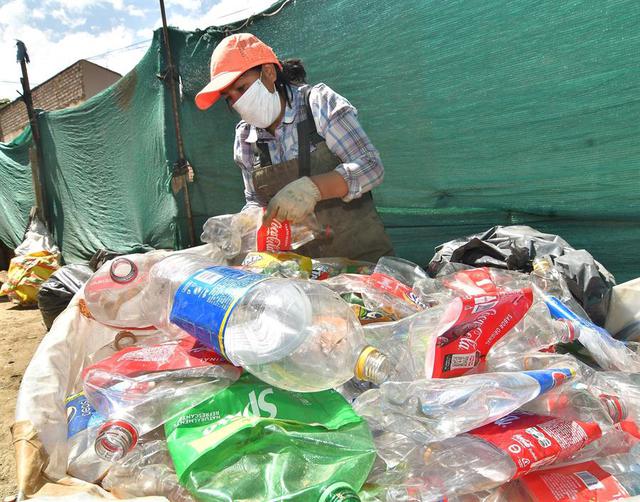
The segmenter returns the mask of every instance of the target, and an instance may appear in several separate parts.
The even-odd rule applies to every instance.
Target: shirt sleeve
[[[384,169],[379,153],[373,145],[364,131],[357,118],[357,109],[349,101],[324,84],[318,84],[311,89],[309,100],[315,123],[319,134],[324,138],[329,149],[343,161],[334,169],[344,178],[348,186],[348,193],[342,200],[347,202],[360,197],[377,186],[383,181]]]
[[[251,127],[242,120],[236,127],[236,131],[234,143],[234,160],[241,171],[244,183],[244,192],[246,203],[243,210],[249,207],[254,206],[260,207],[260,203],[254,188],[252,178],[252,174],[253,152],[250,144],[246,141]]]

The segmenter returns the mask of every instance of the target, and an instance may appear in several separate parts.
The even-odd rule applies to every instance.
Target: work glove
[[[302,177],[288,184],[278,191],[269,203],[263,219],[264,223],[275,218],[279,220],[288,220],[294,223],[299,222],[314,211],[316,204],[322,198],[319,190],[315,183],[308,177]]]

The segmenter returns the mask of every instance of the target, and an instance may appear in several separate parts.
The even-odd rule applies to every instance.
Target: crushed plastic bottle
[[[510,333],[529,311],[533,299],[532,290],[526,288],[519,290],[507,291],[453,298],[447,303],[435,306],[393,323],[370,324],[365,327],[365,335],[368,341],[388,355],[394,363],[394,380],[403,381],[425,378],[449,378],[464,375],[480,366],[493,346],[504,337],[518,340],[521,336]]]
[[[640,372],[640,355],[630,348],[624,342],[615,339],[603,328],[595,324],[586,318],[582,317],[571,310],[559,299],[538,290],[539,295],[544,299],[551,314],[556,319],[561,319],[569,321],[577,331],[577,340],[588,350],[590,354],[602,369],[634,373]]]
[[[336,294],[315,281],[298,281],[269,277],[227,267],[207,267],[206,261],[184,256],[171,257],[157,264],[151,271],[151,285],[145,293],[145,308],[159,316],[156,325],[170,332],[178,328],[187,332],[236,365],[241,366],[263,380],[281,388],[303,392],[319,391],[340,385],[355,376],[361,379],[380,383],[387,378],[388,364],[384,355],[366,343],[360,326],[349,306]]]
[[[95,442],[96,453],[105,460],[116,461],[123,457],[137,444],[138,438],[185,410],[201,402],[213,393],[226,387],[239,378],[241,370],[230,365],[215,353],[189,338],[143,347],[130,347],[85,369],[83,375],[85,396],[98,412],[108,420],[100,426]]]
[[[368,390],[355,400],[354,409],[362,416],[367,419],[374,430],[399,433],[419,442],[426,443],[443,440],[492,422],[518,409],[530,401],[556,387],[564,388],[563,382],[573,377],[573,370],[565,368],[538,371],[503,373],[492,373],[464,376],[453,379],[418,380],[411,382],[386,382],[377,389]]]
[[[521,477],[532,470],[569,458],[585,446],[602,435],[598,424],[572,421],[518,411],[506,416],[493,423],[443,441],[425,446],[417,443],[403,453],[403,461],[390,466],[387,470],[379,469],[370,477],[369,481],[386,487],[387,500],[406,500],[411,493],[416,498],[408,500],[436,500],[440,497],[489,490],[513,479]],[[375,440],[379,450],[384,449],[384,435]]]
[[[311,214],[298,224],[274,219],[267,225],[263,225],[263,219],[264,209],[256,207],[249,207],[239,213],[216,216],[208,219],[204,224],[201,240],[216,245],[230,258],[253,251],[259,251],[274,252],[295,250],[318,238],[331,239],[331,230],[327,227],[321,227],[315,215]]]

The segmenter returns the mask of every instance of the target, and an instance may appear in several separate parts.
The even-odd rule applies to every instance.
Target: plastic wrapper
[[[310,258],[293,253],[250,252],[246,256],[241,265],[243,269],[253,272],[271,276],[279,277],[303,279],[309,279],[312,271],[312,262]]]
[[[343,274],[349,274],[370,275],[373,271],[375,267],[375,263],[363,261],[358,261],[340,257],[331,257],[327,258],[315,258],[311,261],[313,265],[311,278],[315,280],[325,280]]]
[[[43,250],[23,255],[18,255],[11,259],[7,279],[0,289],[0,296],[8,296],[14,301],[23,305],[32,305],[37,303],[37,295],[41,286],[59,267],[59,255]]]

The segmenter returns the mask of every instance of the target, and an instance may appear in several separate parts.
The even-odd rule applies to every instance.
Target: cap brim
[[[240,71],[222,73],[214,77],[195,97],[195,104],[200,110],[204,110],[212,106],[220,97],[222,89],[223,90],[234,82],[238,78],[244,73]]]

